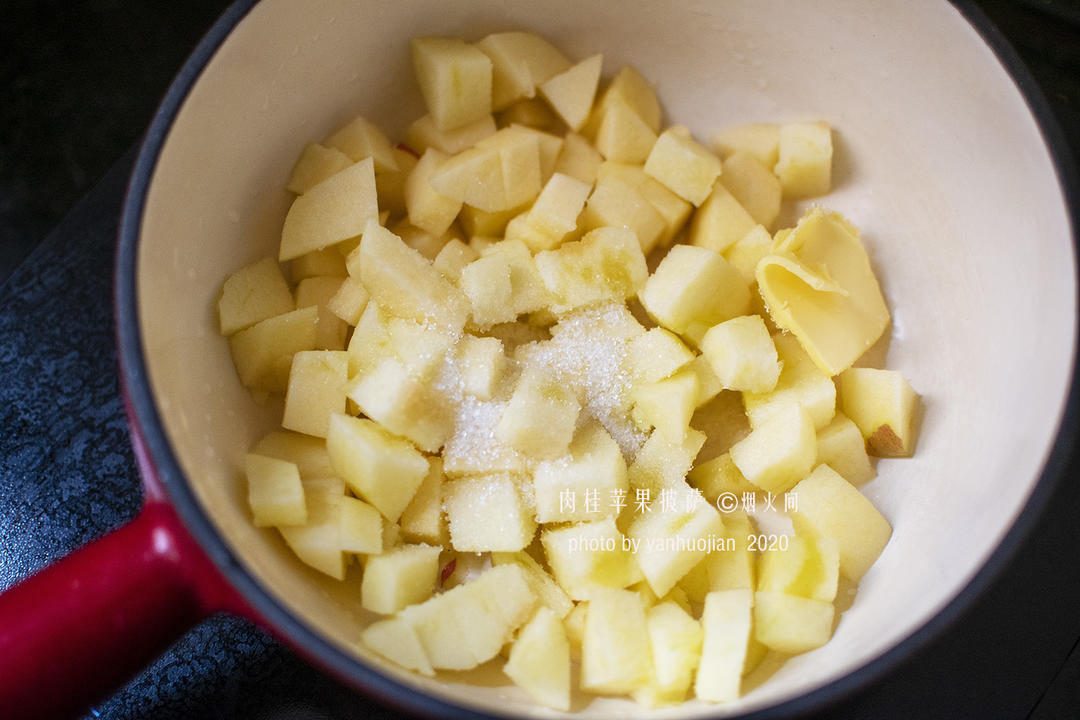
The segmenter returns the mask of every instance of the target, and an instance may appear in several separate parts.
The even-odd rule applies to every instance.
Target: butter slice
[[[756,267],[756,279],[770,315],[777,326],[794,334],[815,364],[827,375],[833,376],[846,369],[880,338],[890,320],[890,315],[856,228],[838,213],[815,207],[804,216],[793,230],[774,245],[773,253],[762,259]]]

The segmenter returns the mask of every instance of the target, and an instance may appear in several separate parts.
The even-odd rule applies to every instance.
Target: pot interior
[[[358,646],[359,631],[371,619],[359,606],[358,572],[341,584],[297,562],[276,532],[252,526],[240,467],[249,445],[280,422],[281,403],[256,404],[240,385],[216,320],[216,297],[225,274],[276,250],[291,195],[282,188],[300,148],[362,112],[396,139],[423,110],[411,72],[407,40],[418,34],[458,35],[473,40],[498,29],[537,29],[573,58],[603,52],[605,76],[631,62],[656,84],[668,122],[684,123],[701,139],[723,126],[753,121],[828,120],[836,130],[835,190],[819,202],[848,216],[861,229],[893,315],[892,337],[874,358],[908,377],[925,405],[915,458],[878,462],[878,477],[863,489],[894,526],[893,538],[841,617],[832,642],[750,682],[742,700],[722,707],[699,703],[647,713],[625,700],[579,698],[574,707],[590,715],[725,716],[786,701],[853,672],[923,626],[971,580],[1013,523],[1037,482],[1058,428],[1072,372],[1076,289],[1071,228],[1051,159],[1035,121],[1010,77],[968,22],[947,2],[869,4],[853,0],[731,2],[681,1],[507,3],[500,0],[380,2],[263,0],[242,20],[209,62],[172,124],[148,188],[137,257],[138,315],[151,388],[162,427],[198,503],[253,578],[284,607],[344,652],[419,691],[490,712],[545,715],[496,670],[426,679],[397,669]]]

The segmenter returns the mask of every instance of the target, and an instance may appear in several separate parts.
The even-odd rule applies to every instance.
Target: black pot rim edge
[[[140,148],[124,202],[118,242],[116,280],[116,326],[122,382],[138,426],[170,500],[187,527],[223,574],[258,614],[307,657],[338,678],[396,708],[431,717],[493,717],[424,694],[379,673],[338,649],[288,610],[254,579],[216,530],[191,490],[168,440],[149,383],[138,320],[136,276],[137,246],[149,184],[160,152],[186,96],[231,30],[244,18],[258,0],[237,0],[214,24],[179,71],[154,116]],[[820,711],[878,680],[953,624],[992,583],[1033,530],[1060,481],[1074,445],[1080,414],[1080,392],[1074,347],[1073,379],[1057,435],[1038,482],[1012,527],[970,582],[924,625],[868,663],[829,684],[779,704],[740,716],[746,720],[789,718]],[[1055,167],[1071,223],[1075,250],[1080,206],[1076,166],[1062,132],[1043,93],[1012,47],[972,0],[949,0],[984,40],[1016,84],[1040,130]]]

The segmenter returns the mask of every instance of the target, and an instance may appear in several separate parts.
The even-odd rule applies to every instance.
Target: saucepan
[[[609,71],[629,62],[656,84],[669,122],[676,119],[704,139],[715,129],[751,121],[827,120],[836,130],[835,190],[822,201],[859,225],[894,318],[886,363],[904,374],[923,398],[922,430],[914,459],[879,461],[877,478],[862,488],[895,528],[892,538],[825,647],[791,659],[734,703],[645,711],[619,698],[576,702],[582,716],[778,717],[806,713],[882,675],[960,614],[1036,523],[1061,469],[1065,445],[1076,429],[1077,279],[1069,163],[1040,93],[996,31],[970,5],[935,2],[634,0],[583,2],[314,0],[266,0],[231,6],[190,57],[152,121],[130,183],[117,254],[116,318],[123,390],[146,493],[138,519],[0,595],[0,708],[20,708],[19,716],[72,714],[147,663],[180,633],[211,612],[228,611],[253,619],[341,681],[398,708],[427,715],[550,716],[496,671],[422,678],[377,657],[358,642],[369,617],[359,606],[356,584],[326,579],[294,559],[276,533],[252,526],[240,470],[246,448],[281,420],[272,404],[260,405],[242,388],[216,324],[215,299],[225,274],[275,251],[291,196],[282,188],[299,148],[361,113],[392,133],[423,112],[407,55],[410,36],[435,34],[477,39],[497,29],[535,29],[576,58],[602,52]]]

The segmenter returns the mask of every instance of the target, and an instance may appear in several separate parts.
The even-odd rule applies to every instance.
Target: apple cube
[[[554,171],[564,174],[591,185],[597,180],[598,169],[603,161],[603,157],[587,139],[573,132],[568,132],[565,137],[565,143],[557,161]]]
[[[324,439],[290,432],[272,431],[262,438],[251,450],[255,454],[285,460],[296,465],[302,478],[320,478],[333,476],[334,472],[330,462]]]
[[[528,246],[533,251],[549,250],[559,245],[565,236],[574,231],[577,226],[578,217],[583,209],[591,191],[591,185],[561,173],[555,173],[544,187],[526,216],[528,223],[542,234],[550,238],[543,246]]]
[[[356,553],[370,555],[381,553],[384,549],[384,519],[376,508],[357,498],[345,495],[340,502],[340,527],[341,547],[344,552]]]
[[[630,186],[654,208],[665,223],[665,229],[661,232],[657,244],[666,247],[688,220],[693,209],[691,204],[645,172],[642,165],[605,161],[600,167],[597,172],[599,182],[612,178]]]
[[[634,556],[627,548],[613,518],[546,529],[541,534],[541,540],[549,566],[555,579],[573,600],[589,600],[599,588],[624,588],[644,578]]]
[[[385,359],[394,357],[394,350],[390,343],[386,317],[376,302],[368,302],[353,331],[347,349],[349,357],[349,377],[370,373]]]
[[[643,253],[648,254],[657,244],[664,234],[666,226],[664,218],[642,194],[618,177],[607,177],[598,180],[581,216],[580,224],[583,228],[592,229],[604,227],[625,228],[634,231]]]
[[[519,565],[524,572],[526,579],[541,605],[551,611],[556,618],[565,618],[575,606],[562,588],[558,585],[547,571],[526,551],[511,553],[494,552],[491,557],[492,564],[496,566],[511,563]]]
[[[693,468],[687,475],[687,480],[692,486],[701,490],[705,498],[711,502],[715,502],[717,498],[726,493],[741,499],[744,493],[754,493],[760,489],[748,481],[744,476],[731,458],[730,452],[725,452],[718,456]]]
[[[778,159],[774,171],[782,186],[784,198],[804,198],[825,195],[831,188],[831,170],[833,150],[830,126],[824,122],[784,124],[779,129]]]
[[[866,449],[866,441],[855,423],[842,413],[838,412],[827,426],[819,430],[817,435],[818,451],[818,462],[828,465],[850,483],[860,485],[875,477],[876,471],[869,459]]]
[[[906,379],[896,371],[867,368],[851,368],[841,373],[838,380],[842,408],[860,430],[872,454],[882,457],[905,457],[913,454],[915,441],[914,418],[920,399]]]
[[[671,443],[661,432],[653,432],[635,456],[633,462],[628,469],[628,479],[632,490],[647,489],[652,499],[657,499],[662,488],[681,487],[686,484],[683,481],[706,440],[706,435],[690,427],[682,443]]]
[[[375,173],[397,171],[398,167],[391,143],[378,127],[363,117],[358,116],[327,138],[325,144],[342,152],[356,163],[367,158],[373,158]]]
[[[687,368],[697,374],[699,392],[697,402],[697,407],[701,408],[718,396],[723,389],[722,383],[716,375],[707,359],[702,355],[697,355],[689,364]]]
[[[478,253],[461,240],[452,239],[440,250],[433,261],[433,266],[449,281],[456,284],[460,279],[461,273],[465,266],[479,257]]]
[[[750,549],[750,536],[756,533],[756,529],[751,518],[743,511],[734,511],[723,514],[726,536],[734,540],[734,550],[728,551],[712,552],[702,563],[706,570],[709,590],[713,591],[738,589],[753,590],[756,586],[756,561],[757,551]]]
[[[699,498],[691,509],[687,509],[687,494],[691,489],[683,483],[681,487],[663,488],[659,502],[653,497],[654,506],[649,510],[636,515],[627,530],[626,537],[640,541],[636,556],[639,567],[656,596],[662,597],[707,554],[707,549],[697,549],[699,542],[708,543],[712,537],[721,538],[724,529],[720,515],[714,507]],[[673,507],[664,508],[662,504],[664,490],[674,499]]]
[[[750,153],[767,169],[772,170],[778,160],[780,133],[780,126],[773,123],[754,123],[732,127],[715,133],[710,139],[711,147],[725,158],[741,150]]]
[[[616,98],[598,108],[602,114],[595,135],[595,145],[605,159],[622,162],[634,163],[645,162],[657,140],[657,134],[641,116],[624,100]]]
[[[462,268],[458,284],[471,303],[471,320],[478,328],[487,328],[494,324],[512,322],[517,318],[517,312],[512,301],[513,291],[510,268],[505,256],[496,254],[478,258]]]
[[[539,88],[540,92],[553,108],[573,131],[579,131],[585,123],[591,111],[600,76],[603,56],[598,54],[592,56],[541,84]]]
[[[607,107],[616,101],[624,103],[640,116],[652,133],[659,133],[661,124],[661,107],[655,91],[649,82],[633,66],[624,66],[603,93],[584,132],[588,136],[595,136],[597,127]]]
[[[345,412],[345,385],[348,373],[348,354],[343,351],[303,351],[296,354],[293,359],[286,395],[282,426],[287,429],[319,437],[326,437],[330,414]]]
[[[536,87],[571,67],[570,61],[545,39],[534,33],[517,31],[491,34],[477,42],[476,46],[490,58],[493,69],[493,78],[491,94],[493,108],[499,110],[522,98],[531,98],[535,96]]]
[[[280,392],[285,390],[293,356],[298,352],[314,349],[316,344],[317,307],[307,307],[265,319],[232,335],[229,340],[232,356],[241,382],[248,388]]]
[[[776,385],[781,369],[774,343],[761,317],[756,315],[748,315],[731,319],[710,328],[701,342],[701,350],[724,388],[741,391],[760,392],[770,392]]]
[[[536,528],[532,511],[526,506],[521,487],[522,479],[506,473],[466,477],[452,481],[444,486],[443,503],[447,516],[452,547],[459,551],[482,552],[492,551],[511,552],[521,550],[531,542]]]
[[[699,391],[697,375],[689,370],[684,370],[668,378],[654,382],[640,383],[633,387],[631,394],[635,404],[632,415],[639,427],[643,429],[654,427],[671,443],[678,444],[683,442],[689,429],[690,420],[697,406]]]
[[[613,301],[624,302],[638,293],[645,284],[648,274],[645,258],[633,233],[622,228],[606,227],[590,231],[579,241],[565,243],[556,250],[540,252],[536,255],[535,262],[545,286],[555,297],[554,309],[558,312],[589,305]]]
[[[321,277],[328,277],[343,278],[348,275],[343,256],[336,247],[331,247],[321,250],[311,251],[290,261],[290,276],[295,283],[308,278]]]
[[[729,702],[738,699],[742,676],[750,640],[753,617],[754,595],[748,590],[728,590],[708,593],[701,620],[704,634],[701,658],[695,681],[695,693],[698,698],[712,702]]]
[[[327,309],[337,317],[349,325],[354,326],[358,323],[368,303],[370,296],[363,284],[351,277],[344,279],[335,293],[326,304]]]
[[[402,610],[397,617],[412,625],[432,666],[437,669],[468,670],[495,657],[517,628],[526,622],[534,612],[536,601],[520,568],[514,565],[504,565],[484,571],[479,577]]]
[[[761,259],[772,253],[773,239],[763,225],[757,225],[723,252],[724,256],[740,273],[748,285],[753,285],[756,281],[756,268]]]
[[[518,686],[522,688],[539,704],[558,710],[570,711],[570,683],[571,677],[570,648],[562,622],[547,607],[540,607],[531,621],[521,629],[513,645],[503,670]]]
[[[443,131],[449,131],[479,121],[492,113],[492,61],[481,50],[456,38],[436,37],[415,37],[411,40],[412,62],[422,96],[437,128]]]
[[[383,614],[392,614],[410,605],[421,602],[432,596],[438,577],[440,548],[422,544],[400,546],[382,554],[370,557],[365,564],[361,588],[361,604],[367,610]]]
[[[449,545],[448,529],[443,512],[442,496],[445,478],[442,459],[438,457],[431,457],[429,461],[429,470],[413,497],[402,513],[399,521],[402,534],[408,540],[436,545]]]
[[[669,377],[692,361],[695,355],[676,335],[667,330],[657,327],[649,330],[631,340],[627,347],[627,361],[636,382],[653,383]]]
[[[540,139],[543,134],[520,126],[501,129],[493,135],[477,143],[476,149],[480,151],[497,151],[500,160],[503,186],[502,206],[495,208],[480,208],[487,209],[504,210],[523,205],[534,200],[542,189],[543,181],[540,157]]]
[[[402,318],[390,318],[386,324],[389,342],[396,355],[411,376],[421,381],[427,381],[435,374],[446,356],[458,341],[459,335],[431,324],[420,324],[413,320]]]
[[[279,526],[279,530],[287,544],[300,560],[312,567],[338,580],[344,579],[345,565],[341,542],[341,503],[344,499],[344,484],[337,478],[320,478],[302,481],[307,513],[306,522],[301,525]]]
[[[837,592],[839,556],[836,543],[832,538],[824,537],[818,539],[790,536],[785,547],[778,545],[765,550],[758,557],[758,590],[779,592],[829,602],[834,600]]]
[[[426,114],[410,124],[405,133],[405,144],[416,153],[423,155],[430,147],[448,155],[454,155],[467,149],[496,132],[496,126],[493,116],[486,115],[474,121],[451,130],[440,130],[431,114]]]
[[[731,459],[749,482],[766,491],[778,493],[786,491],[809,474],[816,461],[816,437],[813,420],[805,409],[795,404],[790,404],[753,430],[747,437],[733,445],[730,451]]]
[[[487,401],[492,399],[507,367],[507,359],[503,351],[502,343],[499,339],[490,337],[481,338],[466,334],[461,340],[457,349],[457,363],[462,375],[463,388],[465,392],[481,400]]]
[[[404,244],[401,239],[373,221],[366,228],[360,245],[348,260],[350,274],[359,278],[376,302],[392,314],[422,322],[431,321],[441,326],[457,331],[463,327],[469,311],[468,299],[417,252]]]
[[[278,263],[271,257],[266,257],[227,276],[218,303],[221,334],[227,336],[269,318],[293,311],[295,307],[292,296]]]
[[[509,222],[514,218],[528,209],[524,206],[496,212],[483,211],[468,205],[464,205],[459,216],[462,228],[469,237],[477,236],[494,237],[504,235]]]
[[[751,230],[758,224],[753,217],[721,182],[714,186],[711,193],[694,215],[690,227],[690,245],[712,249],[721,254]]]
[[[652,674],[650,645],[645,613],[637,593],[609,588],[598,588],[593,593],[586,613],[582,644],[582,666],[581,687],[587,691],[599,694],[621,694],[631,692],[648,682]]]
[[[539,462],[532,474],[536,506],[536,520],[541,523],[556,522],[583,521],[614,514],[610,501],[612,492],[620,490],[624,493],[628,490],[627,468],[619,446],[599,423],[591,422],[577,432],[566,456],[555,460]],[[595,505],[588,500],[595,498]]]
[[[385,358],[372,371],[355,377],[346,387],[347,397],[358,405],[361,411],[391,432],[409,439],[426,452],[437,452],[452,434],[452,419],[449,412],[439,401],[429,384],[413,375],[405,364],[395,358]]]
[[[289,179],[286,184],[286,189],[298,195],[303,194],[319,183],[353,164],[353,160],[339,149],[329,147],[313,142],[308,142],[304,147],[291,171]]]
[[[563,624],[570,647],[571,657],[574,662],[580,662],[581,658],[581,649],[584,632],[585,617],[587,613],[588,602],[578,602],[574,606],[570,613],[567,614],[563,620]]]
[[[351,417],[343,414],[335,414],[331,416],[327,440],[327,446],[334,469],[356,494],[374,506],[390,521],[396,521],[412,499],[430,469],[428,460],[405,439],[392,435],[375,421]]]
[[[369,158],[351,165],[319,183],[294,200],[284,222],[278,260],[289,260],[314,250],[318,250],[361,234],[370,222],[378,219],[378,209],[373,161]]]
[[[254,523],[258,528],[277,525],[301,525],[307,521],[307,512],[299,470],[295,464],[281,459],[250,453],[245,458],[245,472],[248,482],[248,502],[254,517]]]
[[[568,450],[581,406],[573,391],[552,378],[545,377],[535,372],[525,373],[519,381],[495,428],[496,437],[525,455],[538,459],[550,459],[565,455]]]
[[[391,214],[396,217],[408,214],[405,202],[405,183],[418,163],[419,159],[413,152],[405,150],[400,147],[395,147],[392,152],[398,166],[397,171],[390,171],[376,172],[376,184],[378,203],[381,210],[380,215],[380,224],[385,224]],[[337,246],[343,248],[348,244]],[[383,217],[384,212],[387,216]]]
[[[503,160],[498,148],[476,146],[448,158],[430,178],[430,184],[439,193],[454,200],[460,200],[468,205],[487,212],[498,212],[508,210],[516,205],[507,201],[503,172]]]
[[[446,155],[437,150],[429,148],[406,179],[404,187],[404,198],[409,220],[412,225],[435,236],[441,236],[447,231],[461,209],[462,202],[439,193],[430,184],[431,177],[447,159]]]
[[[705,248],[686,245],[674,245],[650,277],[640,295],[641,302],[648,314],[660,325],[678,334],[700,339],[709,328],[726,320],[745,314],[750,304],[749,290],[739,273],[718,252]]]
[[[702,625],[675,602],[668,600],[649,608],[646,613],[646,628],[649,636],[653,671],[649,683],[633,692],[633,697],[638,703],[651,707],[682,702],[694,678],[694,673],[700,658],[703,639]]]
[[[797,510],[791,512],[792,523],[798,533],[813,537],[826,537],[835,539],[839,554],[839,571],[846,578],[857,582],[873,564],[888,542],[892,531],[890,524],[865,496],[856,488],[826,465],[819,465],[811,474],[795,486],[792,491],[797,498]]]
[[[514,102],[496,114],[496,124],[501,128],[517,125],[545,132],[555,132],[565,125],[548,103],[538,98],[525,98]]]
[[[564,138],[559,135],[543,131],[527,125],[514,123],[503,129],[504,134],[518,137],[522,139],[530,137],[537,139],[539,151],[541,185],[546,184],[554,173],[556,164],[564,144]]]
[[[834,605],[830,602],[804,598],[779,592],[757,591],[754,597],[753,619],[755,636],[758,641],[776,651],[789,654],[798,654],[824,645],[831,638],[834,613]]]
[[[363,630],[361,637],[363,644],[380,655],[404,667],[428,676],[434,675],[434,671],[428,659],[427,654],[412,624],[403,618],[395,617],[374,622]]]
[[[658,137],[644,164],[645,173],[656,179],[685,200],[698,207],[709,196],[716,179],[722,172],[722,162],[707,149],[695,141],[684,127],[676,126],[667,129]]]
[[[318,311],[316,330],[316,348],[322,350],[344,350],[347,328],[342,320],[329,310],[329,301],[338,291],[344,282],[344,278],[336,277],[314,277],[301,280],[296,289],[296,306],[299,308],[315,306]]]
[[[786,333],[773,334],[773,341],[782,366],[778,380],[772,391],[765,393],[743,392],[743,400],[748,418],[752,427],[757,427],[793,403],[798,404],[809,412],[816,428],[823,428],[830,422],[835,413],[836,401],[836,386],[832,380],[818,369],[794,336]]]
[[[752,154],[746,151],[737,151],[724,160],[721,181],[734,198],[760,225],[769,226],[774,222],[779,214],[781,199],[781,185],[777,177]]]

